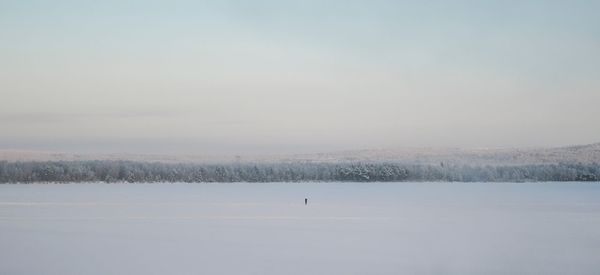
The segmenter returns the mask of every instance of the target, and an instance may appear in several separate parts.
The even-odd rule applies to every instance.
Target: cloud
[[[105,112],[91,112],[87,113],[79,112],[43,112],[21,113],[10,113],[0,114],[0,122],[5,123],[66,123],[84,120],[105,120],[128,119],[155,118],[173,117],[181,114],[181,112],[161,110],[146,110],[144,111],[127,111]]]

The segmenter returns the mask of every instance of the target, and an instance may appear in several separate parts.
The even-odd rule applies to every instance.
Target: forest
[[[475,182],[513,182],[536,181],[600,181],[600,163],[585,164],[579,163],[492,166],[457,165],[442,163],[435,165],[412,165],[389,163],[314,163],[310,162],[274,163],[234,163],[212,164],[147,162],[99,160],[97,161],[36,161],[18,162],[0,161],[0,183],[20,183],[53,182],[60,183],[93,182],[115,183],[119,182],[140,183],[164,182],[266,182],[337,181],[359,182],[422,181]]]

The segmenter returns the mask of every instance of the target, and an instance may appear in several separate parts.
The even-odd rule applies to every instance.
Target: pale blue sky
[[[600,142],[600,17],[600,1],[170,1],[0,1],[0,144],[0,148],[93,152],[202,153],[306,152],[387,147],[451,146],[470,147],[548,146]]]

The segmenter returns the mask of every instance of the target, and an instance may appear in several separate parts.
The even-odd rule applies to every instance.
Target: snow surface
[[[340,274],[596,274],[600,268],[600,183],[256,183],[216,184],[64,184],[0,185],[0,274]]]

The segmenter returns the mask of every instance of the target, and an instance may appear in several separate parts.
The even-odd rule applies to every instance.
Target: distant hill
[[[312,155],[308,155],[302,160],[309,161],[332,162],[389,162],[407,164],[438,164],[443,163],[477,165],[514,165],[537,164],[580,163],[589,164],[600,163],[600,142],[595,144],[550,148],[475,148],[471,149],[455,148],[412,148],[390,149],[349,151]]]
[[[304,162],[313,163],[342,163],[361,162],[376,163],[387,162],[403,164],[432,164],[437,165],[445,163],[456,165],[518,165],[572,163],[593,164],[600,163],[600,142],[595,144],[548,148],[409,148],[342,151],[312,154],[276,155],[246,155],[242,156],[212,155],[188,155],[128,154],[75,154],[55,152],[11,150],[0,150],[0,160],[11,161],[70,161],[93,160],[122,160],[146,162],[179,163],[221,163],[242,162],[271,163],[275,162],[284,163]]]

